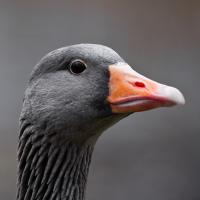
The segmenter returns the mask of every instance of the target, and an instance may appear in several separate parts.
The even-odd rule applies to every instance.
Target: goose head
[[[48,134],[57,133],[57,137],[62,139],[72,140],[83,143],[90,138],[95,138],[104,130],[117,121],[132,113],[151,109],[161,107],[171,106],[179,104],[184,104],[184,97],[178,89],[161,84],[151,80],[143,76],[136,72],[113,50],[105,46],[93,44],[79,44],[58,49],[49,53],[37,64],[32,73],[26,92],[22,114],[22,118],[25,118],[35,125],[38,129],[44,129]]]

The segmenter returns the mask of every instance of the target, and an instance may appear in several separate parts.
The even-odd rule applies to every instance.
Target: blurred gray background
[[[30,72],[39,59],[51,50],[64,46],[77,43],[99,43],[112,47],[137,71],[154,80],[177,87],[183,92],[186,98],[186,105],[182,107],[176,107],[168,109],[161,109],[135,114],[122,121],[104,133],[97,143],[90,170],[87,191],[87,200],[99,200],[103,199],[116,200],[128,199],[145,200],[200,200],[200,92],[199,88],[200,70],[200,1],[195,0],[99,0],[41,1],[37,0],[31,1],[20,0],[12,1],[1,1],[0,1],[0,147],[0,199],[5,200],[15,199],[16,167],[16,154],[18,131],[18,119],[21,108],[23,94]]]

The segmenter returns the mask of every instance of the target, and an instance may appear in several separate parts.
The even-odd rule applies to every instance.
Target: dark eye
[[[73,61],[72,61],[69,67],[70,72],[74,74],[78,74],[77,75],[82,73],[87,67],[85,63],[81,60],[75,60]]]

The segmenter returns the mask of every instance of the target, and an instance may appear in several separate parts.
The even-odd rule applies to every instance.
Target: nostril
[[[136,81],[135,84],[135,86],[143,88],[145,88],[145,84],[142,82]]]

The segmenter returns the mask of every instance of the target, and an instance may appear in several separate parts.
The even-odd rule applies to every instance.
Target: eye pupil
[[[76,74],[80,74],[86,69],[86,65],[83,61],[77,60],[76,60],[72,62],[69,69],[71,73]]]

